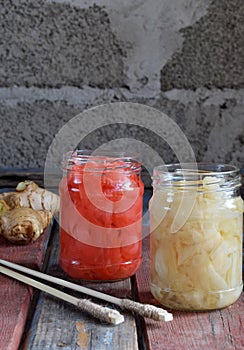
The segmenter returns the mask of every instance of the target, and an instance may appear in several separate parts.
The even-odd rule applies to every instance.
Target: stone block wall
[[[1,127],[0,142],[0,167],[43,167],[49,146],[58,130],[69,120],[85,109],[104,103],[122,101],[137,102],[154,107],[169,115],[182,129],[192,146],[198,161],[209,161],[235,164],[244,168],[244,0],[152,0],[85,0],[2,0],[0,8],[0,123]],[[135,137],[136,131],[132,128],[114,128],[99,131],[90,137],[83,146],[94,148],[111,138],[122,137]],[[163,157],[166,162],[175,161],[174,155],[163,145]],[[161,144],[151,139],[150,145],[160,151]]]

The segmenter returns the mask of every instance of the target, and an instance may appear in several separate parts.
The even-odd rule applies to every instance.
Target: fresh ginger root
[[[52,216],[51,212],[43,210],[36,211],[31,208],[16,208],[5,212],[5,213],[0,216],[0,229],[1,235],[11,242],[18,244],[27,244],[35,241],[41,235],[44,230],[50,223]]]
[[[4,200],[0,200],[0,215],[4,214],[6,211],[10,210],[10,208]]]
[[[39,187],[36,183],[32,181],[26,180],[18,184],[16,188],[16,192],[4,193],[0,195],[0,200],[4,200],[6,204],[10,207],[10,209],[18,208],[22,207],[31,208],[35,210],[44,210],[51,211],[52,215],[59,211],[59,196],[45,189]]]
[[[26,180],[18,184],[16,188],[16,192],[9,192],[0,194],[0,234],[13,243],[18,244],[27,244],[36,240],[50,223],[52,216],[59,211],[59,196],[45,189],[41,188],[35,183],[32,181]]]

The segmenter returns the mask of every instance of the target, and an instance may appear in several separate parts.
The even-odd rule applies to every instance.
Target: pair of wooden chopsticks
[[[71,289],[114,304],[119,306],[122,309],[134,312],[144,317],[148,317],[158,321],[170,321],[174,318],[172,314],[161,308],[148,304],[142,304],[129,299],[122,299],[112,296],[63,280],[59,278],[48,275],[5,260],[0,259],[0,264],[22,272],[42,279]],[[77,306],[81,310],[89,313],[94,317],[111,324],[117,325],[124,321],[124,316],[122,315],[116,310],[96,304],[87,299],[79,299],[52,287],[49,286],[16,272],[2,266],[0,266],[0,273],[2,273],[50,294],[70,303]]]

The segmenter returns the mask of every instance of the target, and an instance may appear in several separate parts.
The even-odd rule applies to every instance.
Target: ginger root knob
[[[50,223],[52,216],[50,212],[43,210],[36,211],[31,208],[16,208],[5,212],[5,213],[0,216],[0,231],[1,235],[11,242],[17,244],[27,244],[35,241],[41,235],[44,230]]]

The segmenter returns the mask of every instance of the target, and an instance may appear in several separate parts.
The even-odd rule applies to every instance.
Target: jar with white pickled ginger
[[[220,165],[203,163],[195,164],[185,164],[161,165],[154,168],[153,179],[153,194],[150,204],[150,223],[151,227],[150,244],[150,286],[153,296],[163,305],[172,309],[185,310],[210,310],[223,308],[235,302],[239,297],[243,289],[242,274],[242,247],[243,213],[243,201],[240,195],[240,173],[237,167],[230,165]]]

